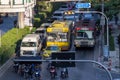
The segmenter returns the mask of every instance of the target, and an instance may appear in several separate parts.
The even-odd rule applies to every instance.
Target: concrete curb
[[[9,60],[0,67],[0,77],[2,77],[2,76],[9,68],[9,67],[13,65],[12,63],[13,63],[12,59],[14,58],[10,58]]]

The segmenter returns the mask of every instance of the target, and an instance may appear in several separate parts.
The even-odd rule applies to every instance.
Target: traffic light
[[[117,42],[120,46],[120,33],[117,37]]]

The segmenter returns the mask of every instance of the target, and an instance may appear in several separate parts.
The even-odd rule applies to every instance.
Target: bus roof
[[[61,21],[63,20],[59,21],[61,20],[57,20],[53,22],[51,26],[52,27],[70,27],[68,26],[72,24],[72,21],[67,21],[69,20]]]
[[[72,26],[72,21],[66,21],[68,20],[64,21],[57,21],[57,20],[53,22],[50,27],[47,28],[47,32],[68,32],[70,28],[71,24]]]

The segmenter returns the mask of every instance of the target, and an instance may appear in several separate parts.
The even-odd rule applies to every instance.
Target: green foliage
[[[36,27],[33,27],[31,31],[31,32],[35,32],[36,31]]]
[[[38,17],[39,18],[34,18],[34,25],[33,23],[34,27],[39,27],[40,25],[40,20],[42,20]]]
[[[1,43],[0,52],[0,56],[1,62],[0,60],[1,64],[3,63],[8,59],[10,59],[8,58],[12,56],[10,55],[13,55],[15,51],[16,43],[18,40],[22,39],[22,36],[23,38],[26,34],[30,33],[29,27],[26,27],[23,29],[14,28],[9,31],[1,37]]]
[[[108,17],[110,18],[108,19],[112,19],[113,15],[118,14],[120,11],[120,0],[104,0],[104,7],[105,13],[107,16]],[[96,0],[91,0],[92,2],[92,6],[94,6],[95,10],[101,11],[101,7],[102,1]]]
[[[110,51],[114,51],[115,49],[114,41],[114,37],[113,36],[109,36],[109,47]]]
[[[2,64],[8,59],[12,56],[10,55],[13,55],[15,51],[16,45],[18,42],[19,41],[23,38],[26,34],[31,33],[29,27],[26,27],[23,29],[14,28],[12,29],[2,36],[1,41],[2,45],[1,43],[0,52],[0,64]],[[34,29],[33,27],[32,32],[36,30],[35,26],[36,27],[39,27],[44,19],[52,14],[52,12],[59,8],[62,3],[49,3],[49,6],[48,3],[44,2],[39,1],[41,2],[37,2],[37,6],[35,7],[38,7],[39,14],[37,14],[33,17],[36,17],[32,20],[34,20]],[[42,7],[42,8],[40,7],[41,5]],[[41,10],[44,9],[44,11]]]
[[[62,3],[46,3],[41,1],[39,2],[38,0],[37,5],[38,9],[40,6],[44,6],[49,7],[45,9],[47,10],[39,10],[38,14],[37,14],[33,17],[36,17],[32,20],[34,20],[34,27],[36,27],[36,28],[40,26],[44,21],[46,18],[52,15],[52,11],[53,12],[60,7],[61,4],[64,4]]]
[[[111,35],[109,35],[109,49],[110,51],[114,51],[115,50],[114,37]],[[105,44],[103,45],[107,45],[107,34],[105,32],[104,37],[104,42]]]
[[[48,15],[44,12],[39,12],[40,19],[42,20],[46,18],[47,16]]]

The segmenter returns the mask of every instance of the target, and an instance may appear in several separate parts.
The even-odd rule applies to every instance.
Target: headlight
[[[74,44],[78,44],[78,41],[75,41]]]
[[[20,53],[20,55],[23,55],[23,52],[25,51],[21,50]]]
[[[90,42],[91,45],[94,45],[94,42]]]
[[[38,52],[35,50],[33,51],[31,52],[35,54]]]

